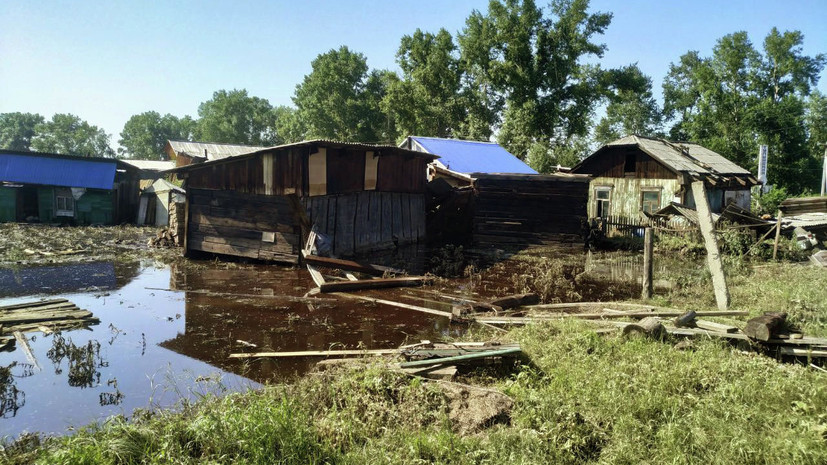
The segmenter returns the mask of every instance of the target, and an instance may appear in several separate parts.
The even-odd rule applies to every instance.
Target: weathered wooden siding
[[[586,219],[586,206],[589,183],[588,178],[576,178],[545,176],[525,176],[523,180],[512,177],[493,175],[477,179],[474,185],[476,194],[474,202],[473,241],[477,246],[495,246],[510,243],[539,244],[553,242],[567,242],[579,240],[583,223]]]
[[[187,249],[229,255],[290,263],[298,263],[298,254],[300,245],[300,230],[294,219],[294,205],[298,202],[297,198],[292,202],[288,196],[271,196],[240,193],[242,192],[199,189],[189,187],[187,191],[188,204]]]
[[[303,198],[302,202],[311,224],[315,225],[316,230],[333,240],[333,255],[345,257],[407,244],[425,241],[425,200],[423,194],[396,193],[366,191],[357,193],[307,197]]]
[[[386,192],[424,193],[426,180],[427,166],[427,160],[423,158],[416,158],[393,154],[381,156],[378,161],[376,190]]]
[[[588,207],[588,214],[590,218],[597,217],[596,208],[597,204],[595,194],[598,187],[610,187],[610,205],[608,214],[612,216],[619,216],[633,218],[638,218],[641,213],[641,207],[642,193],[645,188],[654,189],[660,188],[660,207],[666,206],[675,199],[676,195],[680,195],[681,184],[674,176],[667,179],[643,179],[631,178],[597,177],[592,180],[588,195],[589,200]]]
[[[635,157],[635,165],[634,178],[651,179],[659,179],[672,178],[677,175],[637,147],[621,147],[608,148],[599,156],[587,160],[576,172],[591,174],[597,177],[625,178],[627,174],[625,171],[627,156],[631,155]]]

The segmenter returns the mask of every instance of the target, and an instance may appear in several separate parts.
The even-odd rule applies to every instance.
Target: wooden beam
[[[417,311],[423,313],[449,318],[449,320],[453,318],[453,313],[436,310],[429,308],[423,307],[392,301],[357,295],[344,293],[337,293],[336,295],[348,298],[366,301],[405,309]]]
[[[380,276],[385,273],[404,274],[406,271],[378,265],[360,263],[355,261],[324,257],[317,256],[303,251],[303,257],[305,262],[310,264],[343,270],[351,271]]]
[[[653,230],[651,227],[646,227],[644,235],[643,275],[642,292],[642,298],[647,300],[652,298],[653,292]]]
[[[431,282],[432,278],[420,277],[383,278],[367,280],[348,281],[338,282],[324,283],[319,286],[322,293],[345,292],[368,289],[420,286]]]
[[[773,252],[773,260],[777,260],[777,253],[779,242],[782,222],[783,212],[779,209],[777,216],[777,221],[775,230],[775,234]]]
[[[314,351],[273,352],[241,353],[234,353],[229,355],[229,358],[279,358],[302,357],[320,357],[343,356],[357,356],[380,355],[391,355],[399,353],[400,349],[363,349],[361,350],[336,350]]]
[[[712,219],[710,207],[706,195],[706,189],[703,181],[696,181],[692,183],[692,190],[695,201],[697,215],[699,220],[699,224],[704,240],[707,251],[707,263],[712,276],[713,287],[718,307],[721,311],[729,308],[730,304],[730,298],[716,237],[714,224]]]
[[[522,352],[521,348],[517,347],[518,348],[512,348],[488,351],[450,357],[446,357],[435,359],[430,359],[401,363],[400,368],[407,368],[422,367],[436,365],[454,364],[457,362],[463,362],[475,360],[492,357],[500,357],[506,355],[518,354]]]

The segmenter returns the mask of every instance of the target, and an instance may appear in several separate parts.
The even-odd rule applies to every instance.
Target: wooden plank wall
[[[589,184],[587,179],[572,180],[568,179],[498,179],[493,176],[475,180],[476,197],[474,209],[473,242],[478,246],[494,246],[506,244],[541,244],[580,241],[583,224],[587,216],[586,210]]]
[[[618,146],[603,149],[601,154],[587,160],[577,169],[576,173],[585,173],[600,177],[625,178],[625,165],[627,154],[635,155],[635,173],[634,178],[645,179],[675,179],[677,175],[662,164],[641,150],[635,147]]]
[[[198,189],[190,187],[187,193],[189,204],[189,221],[187,229],[187,249],[193,250],[288,263],[297,263],[300,244],[300,227],[295,223],[293,208],[288,196],[271,196],[248,194],[232,191]]]
[[[302,203],[312,224],[316,226],[317,231],[333,239],[333,254],[342,257],[357,255],[373,251],[392,248],[396,245],[403,245],[425,241],[425,203],[424,194],[419,194],[363,191],[358,193],[306,197],[302,199]]]

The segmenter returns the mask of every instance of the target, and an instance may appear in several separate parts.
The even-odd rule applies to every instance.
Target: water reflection
[[[68,367],[68,386],[85,388],[94,386],[99,384],[101,375],[98,368],[110,366],[101,356],[100,352],[101,344],[96,340],[90,340],[84,345],[78,346],[73,343],[71,337],[67,340],[59,333],[55,333],[51,348],[46,355],[53,363],[55,374],[59,375],[63,372],[62,361],[66,358]]]
[[[138,263],[91,262],[54,265],[42,265],[19,268],[8,268],[0,269],[0,297],[9,297],[31,295],[51,295],[69,292],[96,291],[112,290],[117,289],[125,285],[137,275],[140,269]]]
[[[185,289],[185,331],[174,338],[163,342],[161,346],[236,373],[261,381],[281,379],[303,373],[312,368],[318,359],[292,359],[244,361],[229,358],[229,354],[241,352],[323,350],[334,348],[391,348],[411,340],[443,338],[449,330],[448,322],[410,311],[390,308],[373,304],[324,296],[308,299],[300,297],[314,285],[304,270],[276,267],[255,267],[250,269],[173,269],[170,288]]]
[[[18,410],[24,406],[25,402],[25,393],[19,390],[16,385],[15,378],[11,370],[16,367],[17,363],[13,362],[6,366],[0,367],[0,417],[4,418],[16,416]]]

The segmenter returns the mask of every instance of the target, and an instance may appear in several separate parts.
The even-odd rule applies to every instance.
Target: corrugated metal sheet
[[[173,184],[163,179],[158,179],[151,185],[143,190],[143,193],[157,193],[173,191],[176,192],[185,193],[186,191],[180,187]]]
[[[498,144],[494,143],[460,140],[412,136],[410,137],[428,153],[439,155],[439,162],[446,168],[463,174],[478,173],[538,174],[537,172]]]
[[[231,144],[211,143],[180,141],[173,141],[168,141],[173,151],[177,154],[185,154],[191,157],[196,157],[205,158],[209,161],[217,160],[249,153],[257,151],[266,148],[259,146],[251,146]]]
[[[60,156],[47,156],[39,154],[15,153],[0,153],[0,181],[27,184],[36,184],[69,187],[79,187],[99,189],[112,189],[116,170],[116,160],[91,160],[80,157]]]
[[[680,143],[631,135],[609,143],[607,146],[635,145],[648,154],[674,170],[687,173],[697,173],[703,175],[713,174],[718,175],[750,175],[749,171],[739,166],[717,153],[697,144],[689,143]]]

